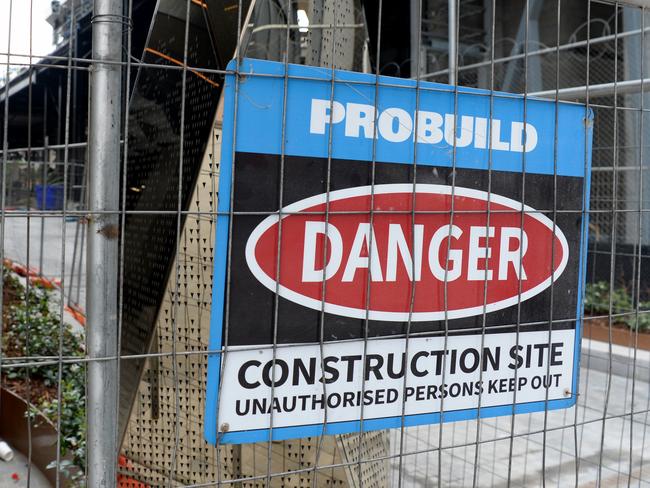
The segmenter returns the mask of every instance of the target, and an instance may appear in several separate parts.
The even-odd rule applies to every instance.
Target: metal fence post
[[[458,28],[457,23],[458,19],[457,12],[457,5],[456,0],[448,0],[448,58],[449,56],[448,64],[449,76],[448,81],[451,86],[457,84],[457,30]]]
[[[117,453],[117,403],[118,303],[117,299],[118,281],[118,236],[120,140],[122,96],[121,77],[123,6],[122,0],[95,0],[92,33],[92,64],[89,143],[89,220],[87,262],[87,354],[89,359],[87,377],[87,443],[88,486],[116,487]]]

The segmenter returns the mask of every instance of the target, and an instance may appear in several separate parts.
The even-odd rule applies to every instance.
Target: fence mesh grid
[[[83,486],[90,469],[86,427],[88,364],[106,362],[118,363],[118,397],[105,400],[114,403],[119,486],[310,486],[650,486],[648,425],[650,409],[650,277],[645,268],[650,242],[646,132],[650,127],[646,101],[650,19],[644,3],[567,0],[413,0],[409,3],[353,0],[200,0],[118,1],[123,17],[98,16],[89,0],[53,1],[47,13],[55,44],[50,53],[33,51],[36,18],[42,10],[41,0],[3,0],[0,107],[3,145],[0,187],[1,292],[2,328],[0,344],[0,437],[13,446],[18,463],[0,471],[23,486]],[[229,123],[237,132],[237,120],[224,117],[222,89],[227,75],[234,75],[236,87],[259,74],[239,71],[244,57],[296,64],[445,83],[457,78],[459,86],[523,95],[583,104],[594,112],[591,180],[587,264],[582,321],[579,385],[575,407],[530,413],[364,432],[237,445],[208,443],[204,438],[208,356],[221,352],[227,362],[228,344],[220,352],[209,349],[218,202],[233,195],[219,195],[222,130]],[[115,226],[101,229],[119,248],[118,269],[86,270],[90,224],[104,214],[90,209],[89,142],[97,128],[90,125],[92,75],[103,60],[93,59],[92,30],[100,22],[118,22],[123,36],[112,39],[121,49],[122,90],[118,181],[108,182],[119,189],[119,210],[104,212],[117,218]],[[86,323],[87,277],[97,271],[117,286],[118,357],[90,358],[85,347],[86,329],[104,324]],[[551,307],[538,319],[554,329]],[[569,199],[555,187],[552,202]],[[237,270],[228,268],[229,285],[237,279]],[[277,77],[287,90],[291,75]],[[287,205],[280,189],[278,212]],[[557,206],[544,212],[556,220]],[[282,189],[287,168],[277,182]],[[572,208],[578,219],[586,212]]]

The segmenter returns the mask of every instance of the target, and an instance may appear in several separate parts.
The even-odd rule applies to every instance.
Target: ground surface
[[[458,422],[441,426],[424,426],[405,429],[403,437],[399,429],[390,431],[392,487],[438,487],[494,486],[499,487],[576,486],[637,486],[650,487],[650,361],[650,354],[643,352],[637,353],[636,368],[632,349],[620,346],[610,349],[608,344],[585,340],[583,347],[578,408],[521,415],[514,417],[482,419],[477,437],[477,421]],[[65,222],[65,254],[62,248],[63,237],[61,217],[45,219],[43,241],[42,271],[49,278],[64,278],[65,293],[74,302],[85,304],[85,261],[79,266],[79,255],[85,255],[76,222]],[[27,218],[9,216],[5,221],[5,257],[36,267],[41,266],[41,219],[31,218],[29,240],[27,234]],[[24,458],[18,458],[11,465],[0,462],[0,488],[25,485],[26,466]],[[17,483],[10,479],[11,472],[17,472],[21,480]],[[635,415],[631,416],[633,394]],[[48,486],[36,484],[35,474],[31,486]],[[443,449],[437,449],[441,438]]]
[[[38,268],[43,275],[50,279],[62,279],[66,297],[72,302],[84,307],[86,294],[85,285],[85,247],[82,253],[82,230],[83,224],[78,225],[77,221],[68,221],[62,226],[62,217],[33,217],[29,219],[29,227],[27,218],[13,216],[10,211],[5,218],[4,227],[4,257],[11,259],[33,268]]]
[[[393,481],[392,486],[400,486],[397,482],[401,472],[401,487],[427,487],[432,486],[455,487],[477,486],[512,487],[570,486],[591,487],[650,487],[650,353],[638,350],[635,358],[633,349],[584,339],[582,346],[579,399],[577,408],[518,415],[514,417],[500,417],[481,420],[477,437],[477,420],[443,424],[441,438],[439,425],[409,428],[405,430],[402,452],[414,454],[403,456],[401,467],[397,457],[391,462]],[[401,432],[395,429],[391,434],[391,452],[399,455]]]
[[[11,462],[0,461],[0,488],[16,488],[20,487],[41,488],[46,488],[51,486],[50,484],[41,472],[33,465],[28,475],[28,467],[27,458],[21,453],[14,451],[14,458]]]

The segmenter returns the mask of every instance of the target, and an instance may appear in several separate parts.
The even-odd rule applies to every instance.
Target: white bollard
[[[0,457],[3,461],[7,462],[11,461],[14,457],[14,453],[10,446],[5,442],[4,441],[0,441]]]

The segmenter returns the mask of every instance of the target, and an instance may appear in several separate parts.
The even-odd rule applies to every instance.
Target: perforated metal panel
[[[279,486],[347,486],[366,481],[381,485],[387,478],[386,462],[360,464],[358,471],[337,467],[315,470],[316,466],[333,466],[361,458],[366,461],[369,455],[386,458],[388,454],[386,433],[379,433],[341,438],[307,439],[256,445],[212,447],[203,438],[203,420],[212,282],[221,116],[219,111],[193,190],[186,185],[191,181],[194,146],[203,142],[194,132],[185,133],[182,200],[189,202],[180,237],[180,247],[169,265],[164,261],[175,235],[176,214],[133,215],[127,221],[126,232],[135,246],[126,245],[127,269],[138,274],[127,274],[128,292],[125,297],[125,320],[128,325],[139,317],[140,327],[126,326],[123,341],[131,354],[137,354],[138,344],[152,343],[142,371],[138,366],[144,359],[130,359],[122,365],[123,414],[130,412],[121,451],[128,461],[121,469],[131,477],[156,486],[172,480],[186,485],[240,478],[253,478],[249,486],[263,486],[268,483]],[[166,134],[177,130],[169,117],[181,108],[180,72],[143,70],[136,82],[136,103],[130,107],[133,131],[127,203],[136,210],[158,211],[176,207],[174,176],[178,149],[172,146],[162,153],[162,148],[174,143]],[[311,29],[319,36],[319,47],[310,51],[323,53],[312,60],[314,64],[330,66],[332,57],[337,60],[336,67],[353,68],[360,59],[359,39],[365,41],[365,29],[359,28],[360,9],[357,1],[346,0],[321,5],[320,23],[347,26],[342,29]],[[182,8],[165,2],[158,10],[145,54],[148,62],[161,63],[168,61],[161,53],[182,52],[176,36],[169,37],[164,33],[185,15]],[[249,47],[254,50],[259,45],[269,59],[278,58],[285,44],[285,30],[273,29],[254,35]],[[191,117],[207,115],[213,100],[198,101],[210,92],[188,83]],[[258,22],[272,21],[278,9],[262,2],[255,14]],[[170,270],[159,307],[155,284],[166,276]],[[149,202],[143,195],[160,195],[163,183],[169,198]],[[204,29],[200,16],[191,17],[192,29],[200,33]],[[188,47],[191,57],[201,52],[193,37]],[[301,473],[274,476],[273,480],[265,480],[266,473],[286,473],[297,470]],[[134,404],[130,404],[124,393],[137,388]],[[135,263],[140,260],[154,267],[146,273]],[[148,339],[147,324],[155,320],[153,339]],[[149,133],[147,127],[166,128],[165,120],[172,122],[172,127]],[[191,76],[191,82],[210,88],[197,76]],[[148,229],[148,239],[142,239],[141,225]],[[214,18],[216,5],[209,4],[210,18]],[[194,64],[205,66],[205,59],[191,59]],[[138,304],[139,310],[131,310],[130,302]],[[270,39],[275,39],[275,47],[269,50]],[[142,279],[153,279],[149,286]],[[190,130],[197,124],[190,121]]]
[[[167,483],[169,478],[185,485],[241,478],[254,478],[240,486],[249,487],[276,486],[289,487],[335,486],[383,486],[388,478],[388,436],[384,431],[366,434],[361,439],[356,435],[301,439],[272,443],[270,456],[268,443],[239,446],[223,445],[217,448],[207,443],[203,437],[204,398],[206,386],[207,358],[212,292],[212,275],[219,166],[221,123],[218,115],[201,167],[181,236],[181,245],[171,269],[179,271],[171,275],[167,283],[161,308],[156,321],[155,337],[128,424],[121,452],[129,461],[122,473],[156,487]],[[359,451],[363,461],[357,470],[352,467],[322,467],[359,462]],[[272,477],[270,486],[266,476],[270,458]],[[173,361],[172,351],[176,354],[176,365]],[[366,462],[376,458],[381,460],[373,463]],[[289,473],[298,470],[298,474]]]
[[[359,47],[365,40],[365,26],[358,1],[352,0],[314,0],[309,2],[311,11],[309,17],[312,23],[319,25],[334,25],[342,27],[335,29],[310,29],[307,35],[307,47],[306,64],[330,68],[356,70],[360,70],[361,60]]]
[[[216,468],[219,452],[203,441],[202,422],[206,359],[205,351],[207,346],[211,297],[211,283],[214,231],[214,219],[208,214],[187,216],[181,239],[181,245],[172,268],[179,271],[170,276],[156,324],[152,352],[168,353],[174,350],[179,354],[175,366],[170,354],[148,358],[125,436],[122,453],[133,463],[132,475],[152,485],[161,484],[170,477],[185,483],[217,478]],[[190,203],[190,212],[215,212],[216,207],[216,185],[218,173],[219,130],[213,130]],[[234,472],[235,461],[231,452],[222,451],[225,479]],[[178,412],[182,418],[176,423]],[[176,457],[171,456],[176,448]]]

